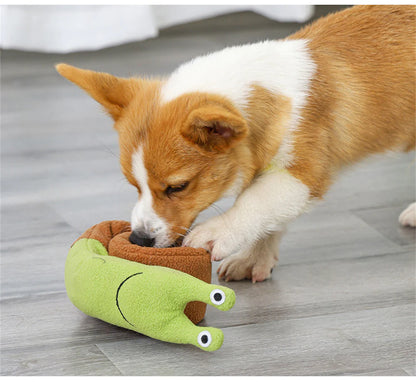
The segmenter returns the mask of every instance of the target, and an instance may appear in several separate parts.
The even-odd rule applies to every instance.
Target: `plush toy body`
[[[82,238],[73,245],[68,255],[65,270],[65,282],[68,295],[73,304],[86,314],[103,320],[112,324],[139,332],[153,338],[174,343],[192,344],[204,350],[213,351],[221,347],[224,335],[220,329],[199,327],[193,324],[183,312],[189,301],[202,301],[224,311],[230,309],[235,303],[235,293],[229,288],[209,284],[185,273],[165,267],[145,265],[109,255],[102,243],[96,239]]]
[[[128,240],[131,233],[130,222],[119,220],[113,220],[111,221],[103,221],[86,230],[78,240],[84,238],[95,239],[102,243],[109,255],[119,257],[131,261],[149,265],[154,265],[171,268],[191,275],[210,284],[211,280],[212,268],[210,256],[202,247],[198,249],[187,247],[159,248],[147,247],[143,247],[133,244]],[[204,318],[206,310],[206,304],[198,301],[193,301],[188,304],[185,309],[185,313],[192,322],[197,324]]]

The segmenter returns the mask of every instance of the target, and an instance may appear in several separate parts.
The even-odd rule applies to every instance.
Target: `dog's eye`
[[[179,185],[172,186],[168,186],[165,190],[165,194],[168,196],[173,195],[171,194],[176,193],[182,191],[188,186],[189,182],[185,182]]]

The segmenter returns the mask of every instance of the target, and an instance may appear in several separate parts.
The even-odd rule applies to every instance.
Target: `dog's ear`
[[[186,122],[181,129],[182,136],[188,141],[198,146],[204,150],[210,152],[225,152],[234,146],[248,134],[248,129],[245,120],[238,114],[222,107],[218,105],[207,105],[199,108],[191,112]]]
[[[135,93],[136,89],[136,83],[131,79],[121,78],[110,75],[110,74],[81,69],[62,63],[55,66],[56,69],[61,75],[77,85],[88,93],[93,98],[102,105],[115,121],[119,118],[123,109],[129,104]]]

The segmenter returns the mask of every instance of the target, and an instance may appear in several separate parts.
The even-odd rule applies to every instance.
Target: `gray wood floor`
[[[238,296],[235,307],[228,313],[209,308],[203,324],[224,329],[225,339],[223,347],[215,353],[205,353],[193,347],[162,343],[86,316],[71,305],[64,290],[64,263],[69,246],[86,228],[104,219],[128,219],[137,193],[124,179],[119,169],[117,139],[110,122],[97,105],[79,90],[62,79],[54,72],[53,64],[62,61],[88,68],[111,72],[119,75],[168,73],[180,63],[194,56],[232,44],[286,36],[298,28],[297,24],[279,24],[252,13],[243,13],[171,28],[155,39],[91,53],[70,54],[63,56],[4,51],[1,60],[1,365],[1,375],[363,375],[415,375],[415,230],[398,226],[397,219],[399,212],[415,199],[415,153],[390,155],[371,159],[351,169],[341,176],[324,202],[292,225],[282,244],[280,264],[269,281],[253,285],[249,282],[229,283]],[[202,215],[201,220],[216,213],[212,208]],[[219,204],[226,209],[231,201],[225,200]],[[325,14],[331,7],[322,7],[317,11]],[[214,271],[213,282],[219,282]]]

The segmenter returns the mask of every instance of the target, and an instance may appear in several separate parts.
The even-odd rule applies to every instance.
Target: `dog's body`
[[[120,138],[121,167],[128,180],[139,189],[140,198],[132,213],[132,228],[157,246],[169,246],[186,233],[199,212],[226,194],[238,195],[235,205],[224,214],[195,227],[184,239],[184,245],[207,248],[215,261],[224,259],[218,271],[227,279],[251,278],[254,282],[266,279],[277,260],[277,246],[286,224],[308,209],[314,200],[322,198],[340,169],[371,154],[392,150],[411,150],[415,148],[415,68],[416,6],[357,6],[319,20],[286,39],[230,48],[194,60],[183,65],[168,78],[159,80],[121,79],[102,73],[81,70],[62,64],[57,67],[60,73],[86,90],[107,109],[114,119]],[[400,218],[403,224],[416,225],[415,204]]]

